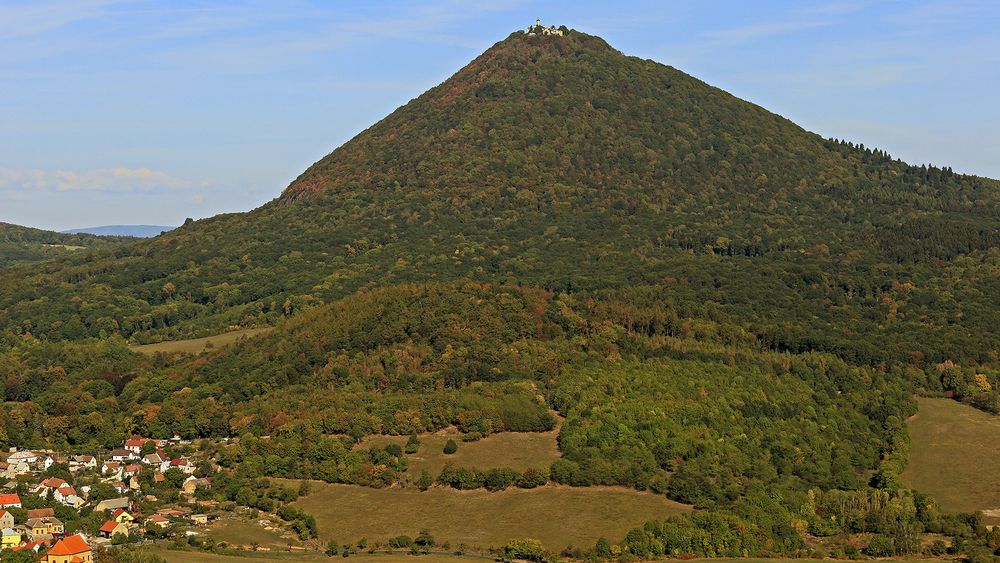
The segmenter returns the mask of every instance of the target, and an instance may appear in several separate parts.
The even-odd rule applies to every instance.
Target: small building
[[[101,501],[94,507],[94,511],[113,511],[120,508],[128,510],[131,504],[130,500],[126,497],[120,497],[122,498],[110,499],[106,499]]]
[[[190,475],[194,473],[196,469],[195,465],[187,458],[175,458],[170,461],[169,468],[175,468],[181,470],[184,474]]]
[[[130,523],[134,521],[135,517],[127,510],[123,508],[117,508],[112,513],[112,519],[118,522],[125,523]]]
[[[73,472],[89,469],[93,469],[97,468],[97,461],[95,457],[90,455],[79,455],[77,456],[72,456],[69,461],[69,469]]]
[[[111,539],[116,535],[122,535],[128,538],[129,532],[129,527],[124,523],[112,520],[108,520],[99,530],[99,534],[103,537]]]
[[[32,490],[30,491],[40,497],[45,497],[52,491],[68,485],[68,483],[62,479],[55,477],[50,477],[45,479],[36,485]]]
[[[192,476],[185,480],[182,486],[182,493],[189,495],[194,495],[198,488],[202,488],[207,489],[211,488],[211,478],[196,478]]]
[[[93,551],[82,536],[78,534],[59,540],[48,552],[44,560],[47,563],[93,563],[94,560]]]
[[[36,553],[41,550],[48,549],[53,543],[53,539],[42,539],[40,540],[31,540],[23,542],[12,548],[13,551],[17,551],[28,550],[36,552]]]
[[[0,536],[0,549],[9,549],[21,544],[21,536],[20,532],[14,529],[12,526],[4,526],[2,530],[2,536]]]
[[[20,463],[24,463],[30,465],[34,464],[39,461],[39,456],[37,453],[27,450],[22,451],[18,451],[10,454],[6,461],[12,465],[16,465]]]
[[[138,457],[138,454],[126,449],[115,449],[108,454],[111,461],[118,462],[122,462],[130,460]]]
[[[22,508],[21,500],[18,494],[13,493],[11,494],[0,494],[0,509],[12,508]]]
[[[39,508],[37,509],[31,509],[27,510],[27,516],[29,519],[36,518],[55,517],[55,513],[53,508]]]
[[[536,19],[535,25],[529,27],[526,33],[530,36],[542,35],[547,36],[551,35],[556,36],[563,36],[564,34],[563,30],[554,26],[544,27],[539,19]]]
[[[134,435],[124,441],[123,445],[125,449],[132,452],[138,456],[141,452],[144,446],[148,443],[152,443],[158,449],[164,446],[166,441],[162,440],[146,438],[136,435]]]
[[[54,516],[47,516],[47,517],[28,519],[25,524],[28,534],[31,539],[43,539],[62,535],[65,532],[64,523]]]
[[[101,474],[112,476],[116,476],[120,479],[122,468],[122,463],[113,461],[107,461],[102,464],[101,469]]]
[[[0,528],[10,528],[14,527],[15,523],[13,514],[6,510],[0,509]]]
[[[156,526],[162,529],[168,527],[170,524],[170,520],[163,516],[159,514],[155,514],[146,519],[147,525],[151,525]]]
[[[200,525],[204,525],[208,524],[210,519],[208,514],[198,513],[200,514],[194,514],[190,515],[190,518],[193,523]]]
[[[62,504],[74,508],[80,508],[85,503],[84,499],[80,497],[72,486],[65,485],[53,491],[53,499]]]

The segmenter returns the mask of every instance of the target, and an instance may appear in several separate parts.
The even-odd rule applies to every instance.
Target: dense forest
[[[460,488],[534,487],[549,481],[575,486],[618,485],[651,490],[703,509],[748,534],[734,544],[717,530],[698,530],[708,516],[685,517],[647,532],[647,554],[663,554],[667,545],[692,554],[799,553],[806,533],[826,536],[863,531],[885,533],[891,554],[915,552],[914,535],[926,530],[973,535],[978,524],[938,513],[931,499],[914,497],[899,481],[908,448],[903,421],[915,411],[914,392],[944,392],[952,368],[917,371],[911,366],[857,367],[829,353],[772,351],[740,326],[698,318],[655,298],[655,288],[572,294],[512,286],[467,283],[404,285],[364,291],[299,314],[267,334],[195,356],[143,356],[129,351],[120,339],[64,343],[12,336],[1,362],[7,402],[0,413],[0,445],[43,445],[65,451],[112,449],[127,434],[197,438],[240,437],[239,442],[222,450],[220,462],[244,478],[285,477],[380,487],[407,483],[424,488],[433,483]],[[370,434],[414,435],[455,425],[470,439],[505,431],[547,431],[556,426],[550,408],[565,418],[559,436],[560,460],[521,473],[499,469],[485,473],[455,466],[410,483],[403,450],[357,447]],[[703,535],[707,544],[665,544],[655,537],[673,525],[675,533]],[[821,515],[848,510],[850,518],[831,521]]]
[[[115,236],[98,236],[87,234],[69,234],[24,227],[0,222],[0,268],[11,265],[37,262],[91,249],[103,248],[136,241],[135,237]]]
[[[568,30],[565,36],[510,35],[442,84],[416,98],[309,168],[274,201],[252,212],[190,222],[157,238],[0,271],[0,370],[6,401],[0,412],[0,446],[45,445],[63,450],[112,448],[126,435],[241,438],[222,452],[221,463],[246,479],[287,476],[370,486],[409,485],[403,452],[357,446],[370,434],[413,435],[454,425],[472,440],[495,432],[551,430],[561,415],[558,462],[520,474],[452,467],[415,485],[500,488],[553,482],[577,486],[622,485],[664,494],[704,510],[632,531],[623,543],[635,556],[803,554],[805,535],[875,534],[880,556],[915,552],[917,533],[930,531],[975,539],[984,531],[975,516],[940,515],[932,500],[904,488],[899,477],[906,461],[905,419],[915,411],[914,393],[948,394],[987,410],[1000,412],[1000,325],[1000,183],[938,167],[908,165],[879,150],[821,137],[660,63],[624,56],[598,38]],[[136,355],[126,345],[274,324],[274,332],[196,356]]]

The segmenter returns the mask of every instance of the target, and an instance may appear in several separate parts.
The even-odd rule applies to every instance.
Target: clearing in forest
[[[932,496],[943,510],[969,512],[983,509],[990,524],[1000,524],[1000,472],[994,470],[1000,462],[1000,418],[953,400],[920,398],[918,413],[907,423],[911,441],[909,464],[902,476],[906,485]]]
[[[416,453],[405,455],[408,465],[408,473],[415,478],[425,469],[435,478],[447,462],[451,462],[457,467],[475,468],[483,470],[508,467],[520,472],[530,468],[547,469],[560,455],[557,442],[558,428],[549,432],[505,432],[492,434],[475,442],[463,442],[458,432],[442,432],[418,436],[421,443]],[[409,437],[403,436],[369,436],[361,442],[360,447],[382,447],[392,443],[404,447]],[[444,446],[450,438],[456,441],[459,450],[452,454],[443,454]]]
[[[461,491],[448,488],[435,487],[423,492],[414,487],[383,489],[313,482],[312,493],[294,503],[316,518],[321,540],[335,539],[339,542],[354,542],[363,537],[371,541],[386,541],[392,537],[405,534],[414,537],[423,529],[428,530],[439,544],[447,541],[454,548],[462,544],[478,548],[501,547],[513,539],[534,538],[557,552],[568,546],[591,547],[601,535],[613,541],[619,541],[628,530],[651,520],[660,520],[692,509],[688,506],[671,501],[661,495],[615,487],[595,487],[577,488],[551,485],[529,490],[513,488],[497,492],[483,490]]]
[[[150,344],[130,346],[130,350],[144,354],[152,355],[158,352],[169,354],[176,353],[198,354],[210,348],[218,348],[235,342],[241,338],[245,337],[249,338],[270,332],[272,327],[236,330],[208,337],[160,342]]]

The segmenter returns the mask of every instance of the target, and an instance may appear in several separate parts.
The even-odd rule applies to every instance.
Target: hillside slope
[[[948,169],[909,166],[877,151],[823,139],[774,114],[663,65],[622,55],[598,38],[571,31],[564,37],[532,37],[515,32],[447,80],[394,112],[305,171],[278,199],[254,211],[193,222],[156,239],[90,256],[9,271],[0,277],[0,326],[49,338],[71,338],[115,332],[140,341],[210,333],[228,325],[271,324],[283,315],[369,287],[428,280],[475,279],[574,291],[650,284],[701,313],[741,323],[770,347],[795,351],[827,350],[864,363],[911,358],[916,352],[925,358],[988,361],[1000,338],[993,316],[999,299],[1000,183],[953,173]]]
[[[16,264],[31,263],[61,257],[89,249],[105,248],[135,241],[133,237],[115,236],[96,236],[88,234],[70,233],[60,233],[5,223],[0,223],[0,267]]]

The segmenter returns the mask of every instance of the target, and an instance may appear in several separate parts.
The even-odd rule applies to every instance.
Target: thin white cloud
[[[832,22],[818,20],[810,20],[806,21],[797,21],[766,23],[753,24],[724,30],[720,30],[708,33],[707,37],[718,44],[727,45],[737,45],[763,38],[797,32],[828,25]]]
[[[74,192],[83,191],[128,193],[158,190],[173,190],[194,187],[193,183],[176,178],[164,172],[144,167],[135,168],[121,167],[107,168],[83,171],[65,170],[45,170],[39,169],[23,170],[7,168],[0,168],[0,191],[11,197],[38,192]]]
[[[100,17],[106,13],[106,9],[115,5],[127,3],[126,0],[52,0],[44,1],[28,0],[30,1],[13,2],[0,5],[0,38],[10,38],[23,37],[47,33],[75,22]]]

